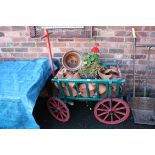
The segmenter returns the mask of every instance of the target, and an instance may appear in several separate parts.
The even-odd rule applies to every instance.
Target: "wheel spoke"
[[[51,108],[52,107],[57,108],[57,106],[55,102],[50,101]]]
[[[65,118],[67,115],[68,114],[61,111],[61,113]]]
[[[106,111],[108,110],[104,109],[98,108],[97,111]]]
[[[103,120],[104,121],[108,118],[109,114],[110,113],[108,113]]]
[[[62,110],[66,111],[65,107],[61,105],[60,104],[59,109]]]
[[[49,107],[54,108],[55,108],[55,104],[54,103],[50,103],[49,106]]]
[[[52,111],[50,112],[55,113],[56,111],[57,110],[53,107],[48,107],[49,111]]]
[[[67,113],[68,112],[64,109],[61,109],[61,112]]]
[[[56,106],[54,103],[53,108],[57,109],[58,108],[57,105]]]
[[[107,109],[109,109],[109,107],[104,104],[106,103],[103,103],[102,106],[103,106]]]
[[[122,107],[114,109],[116,111],[126,109],[126,107]]]
[[[97,115],[99,116],[99,117],[103,115],[108,113],[108,111],[104,112],[101,113]]]
[[[58,107],[63,106],[58,102],[60,101],[55,101]]]
[[[120,119],[122,118],[115,113],[114,115],[116,116],[119,121]]]
[[[59,106],[57,101],[55,100],[53,100],[55,107],[58,107]]]
[[[127,114],[119,111],[117,111],[115,112],[122,115],[126,115]]]
[[[59,107],[60,110],[64,108],[63,104],[62,106],[58,101],[53,100],[53,102],[51,102],[51,108],[58,109]]]
[[[59,115],[59,113],[57,113],[55,114],[56,118],[60,118],[58,117]]]
[[[118,102],[113,108],[114,109],[122,102]]]
[[[110,109],[112,109],[112,100],[110,100]]]
[[[57,109],[52,109],[51,107],[50,111],[53,113],[57,112]]]
[[[111,115],[111,123],[113,120],[113,115]]]
[[[59,114],[61,118],[62,120],[63,118],[63,116],[60,112]]]

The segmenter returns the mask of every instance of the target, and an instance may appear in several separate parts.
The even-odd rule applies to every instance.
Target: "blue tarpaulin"
[[[4,61],[0,62],[0,128],[5,128],[5,129],[9,128],[13,129],[14,128],[30,128],[28,129],[35,128],[39,128],[39,127],[35,121],[33,116],[32,114],[35,103],[39,94],[41,90],[45,84],[48,78],[51,74],[49,59],[45,58],[41,58],[43,59],[32,60],[22,61]],[[54,65],[54,68],[57,69],[57,65]]]

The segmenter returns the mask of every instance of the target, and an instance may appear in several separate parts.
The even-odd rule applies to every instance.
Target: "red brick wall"
[[[94,26],[93,29],[90,27],[86,27],[87,33],[89,34],[92,29],[92,33],[93,38],[88,38],[83,35],[83,37],[81,37],[83,32],[77,33],[77,38],[73,38],[69,32],[62,31],[58,33],[59,37],[55,36],[55,38],[51,39],[51,43],[53,54],[54,52],[54,57],[61,57],[67,51],[74,49],[83,53],[90,52],[91,47],[94,45],[94,42],[99,42],[101,45],[100,49],[101,51],[101,58],[105,61],[111,61],[115,60],[115,61],[119,62],[123,75],[126,79],[129,86],[133,83],[132,80],[132,45],[133,41],[131,33],[131,27],[129,26],[123,27],[125,26]],[[48,56],[46,45],[44,41],[39,38],[30,38],[29,27],[19,26],[10,26],[8,27],[0,26],[0,60],[5,60],[32,59],[37,58],[44,57]],[[147,55],[147,48],[138,48],[137,50],[136,71],[137,75],[136,76],[137,88],[141,89],[143,85],[142,84],[145,78],[144,74],[145,74]],[[155,26],[135,26],[137,37],[138,37],[137,42],[142,43],[155,43]],[[152,69],[151,69],[149,78],[151,77],[155,77],[155,60],[154,62],[155,54],[154,48],[151,53],[151,63]],[[148,81],[152,89],[155,89],[155,78]],[[62,32],[71,36],[67,38],[60,38]]]
[[[8,27],[0,26],[0,60],[7,60],[28,59],[32,59],[44,56],[47,56],[46,43],[43,42],[38,39],[33,39],[30,37],[29,28],[30,27],[18,26],[10,26]]]

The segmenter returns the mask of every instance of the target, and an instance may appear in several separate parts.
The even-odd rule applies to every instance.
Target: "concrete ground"
[[[91,108],[93,109],[94,104],[91,104],[87,105],[86,103],[82,102],[76,102],[73,107],[69,105],[70,113],[71,111],[71,116],[70,120],[66,123],[63,123],[59,122],[52,117],[49,113],[46,106],[46,98],[38,98],[33,114],[36,121],[39,125],[41,129],[155,129],[155,126],[151,125],[149,125],[135,124],[133,118],[132,113],[130,116],[126,121],[120,124],[116,125],[109,125],[103,124],[97,121],[94,116],[93,112],[94,111],[89,109]]]

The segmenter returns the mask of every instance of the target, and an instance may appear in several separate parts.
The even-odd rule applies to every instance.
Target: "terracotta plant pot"
[[[63,72],[61,68],[56,75],[55,78],[63,78],[64,76],[63,77]],[[58,88],[58,86],[56,82],[53,84],[57,87],[55,88]]]
[[[89,91],[95,90],[96,88],[96,84],[94,83],[88,83],[88,87]]]
[[[75,88],[71,88],[71,89],[73,96],[77,96],[77,92]]]
[[[77,71],[73,76],[74,79],[80,79],[81,78],[79,73]]]
[[[64,78],[66,76],[68,72],[66,68],[63,68],[62,70]]]
[[[116,92],[112,92],[112,97],[116,97]]]
[[[56,76],[58,78],[63,78],[64,76],[63,77],[63,72],[61,71],[59,71]]]
[[[116,92],[117,87],[114,83],[112,86],[112,91]]]
[[[112,97],[116,97],[116,92],[117,86],[116,85],[112,85]],[[120,93],[121,91],[122,93],[122,89],[123,89],[121,85],[119,88]]]
[[[116,92],[117,86],[116,85],[112,85],[112,97],[116,97]]]
[[[70,88],[72,92],[72,94],[74,97],[77,96],[77,92],[75,88]],[[70,96],[69,92],[67,88],[68,87],[64,87],[63,89],[65,93],[66,96]]]
[[[88,97],[88,95],[86,91],[87,90],[84,90],[81,92],[81,96],[86,97]],[[88,92],[90,92],[90,97],[93,97],[95,95],[95,91],[93,90]]]
[[[64,78],[65,77],[67,72],[66,68],[64,68],[62,67],[58,72],[55,77],[58,78]]]
[[[106,86],[104,84],[100,84],[99,87],[99,94],[104,94],[106,91]]]
[[[67,79],[72,79],[73,78],[73,74],[72,74],[69,72],[68,71],[65,77]],[[76,83],[70,82],[68,83],[71,88],[73,88],[75,84]]]
[[[73,74],[69,72],[68,71],[65,77],[65,78],[70,79],[72,79],[73,75]]]
[[[96,84],[94,83],[88,83],[88,87],[89,91],[97,89],[96,88]],[[86,85],[84,84],[80,84],[79,86],[79,90],[85,90],[86,89]]]
[[[85,84],[80,84],[79,86],[79,90],[81,94],[81,96],[86,97],[88,97]],[[91,97],[95,95],[95,90],[91,85],[91,88],[89,84],[88,83],[88,87],[90,94]],[[90,89],[91,89],[91,90],[90,91]]]
[[[80,84],[79,87],[79,91],[82,92],[85,88],[86,90],[86,88],[85,84]]]
[[[116,92],[117,86],[116,85],[112,85],[112,97],[116,97]],[[121,91],[122,93],[122,89],[123,89],[121,85],[119,88],[120,93]]]
[[[82,61],[80,53],[76,51],[68,51],[70,52],[66,52],[63,57],[62,59],[62,63],[65,68],[71,71],[75,71],[79,69],[81,67]]]
[[[66,87],[65,83],[61,83],[61,85],[63,88]],[[57,89],[58,87],[58,86],[56,82],[54,84]]]
[[[111,75],[113,74],[107,75],[99,71],[98,73],[101,79],[109,79],[113,76]]]
[[[106,93],[102,93],[104,94],[100,94],[101,99],[102,98],[106,98]]]
[[[74,73],[75,74],[68,72],[66,76],[65,77],[65,78],[70,79],[80,79],[80,76],[78,72]],[[75,85],[75,83],[73,82],[69,82],[69,85],[72,89]]]
[[[120,74],[118,72],[118,68],[116,67],[110,67],[110,69],[105,70],[105,72],[103,73],[108,74],[118,74],[116,75]]]
[[[80,76],[78,72],[77,72],[74,74],[73,75],[72,79],[80,79]],[[68,84],[72,87],[76,86],[75,85],[75,83],[74,84],[73,82]]]

